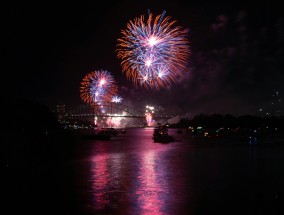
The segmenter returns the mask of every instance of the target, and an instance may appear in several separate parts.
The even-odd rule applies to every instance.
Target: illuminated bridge
[[[99,117],[109,117],[116,118],[114,117],[132,118],[136,118],[141,120],[145,123],[145,110],[139,110],[137,109],[121,103],[110,103],[106,104],[98,105],[98,107],[99,111],[94,111],[94,110],[91,106],[86,104],[78,105],[77,107],[67,110],[66,111],[66,115],[68,118],[77,119],[84,119],[94,117],[94,116]],[[166,120],[172,118],[173,116],[168,115],[164,114],[160,114],[158,111],[153,114],[153,119],[157,121],[158,120]]]

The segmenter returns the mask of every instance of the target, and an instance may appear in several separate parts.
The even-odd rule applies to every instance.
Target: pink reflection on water
[[[168,189],[167,182],[167,178],[163,176],[165,172],[163,164],[161,165],[157,164],[156,151],[148,151],[143,154],[142,159],[141,167],[139,172],[138,179],[140,182],[140,187],[138,187],[136,193],[138,202],[138,206],[140,210],[140,214],[154,214],[156,215],[163,214],[163,209],[165,209],[166,192],[164,192]]]
[[[108,145],[103,142],[97,144],[95,149],[98,153],[94,155],[91,159],[91,184],[92,200],[91,206],[94,210],[99,212],[103,211],[107,211],[113,208],[117,205],[117,198],[120,198],[116,194],[121,188],[122,170],[121,168],[123,156],[121,153],[110,153]]]
[[[95,208],[96,210],[100,210],[104,208],[105,206],[109,204],[110,200],[109,199],[109,195],[107,195],[107,190],[109,182],[109,173],[107,168],[108,164],[108,158],[107,154],[103,153],[104,154],[96,155],[97,156],[93,158],[93,163],[91,171],[92,173],[92,183],[93,193],[95,201]]]

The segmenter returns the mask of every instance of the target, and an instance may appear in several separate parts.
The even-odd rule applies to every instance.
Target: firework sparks
[[[178,79],[183,77],[184,72],[186,72],[189,53],[189,42],[187,38],[187,32],[179,26],[174,26],[177,21],[171,21],[169,16],[165,17],[165,10],[163,13],[155,17],[150,13],[147,21],[145,23],[143,14],[140,18],[136,18],[128,23],[126,29],[121,31],[123,35],[122,38],[118,39],[117,57],[121,60],[122,71],[125,73],[127,78],[132,80],[136,84],[138,84],[147,88],[149,87],[158,89],[161,87],[165,87],[173,83]]]
[[[117,93],[117,87],[115,83],[114,79],[108,71],[102,70],[98,70],[100,71],[95,71],[88,74],[84,77],[81,83],[80,92],[81,99],[85,102],[93,105],[94,104],[99,104],[102,102],[109,102],[111,101],[113,96]]]
[[[116,103],[120,103],[122,100],[123,99],[119,96],[115,96],[112,98],[112,102]]]

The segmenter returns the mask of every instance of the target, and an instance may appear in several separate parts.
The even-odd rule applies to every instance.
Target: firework
[[[132,80],[136,84],[138,84],[147,88],[149,87],[158,89],[170,85],[178,79],[183,77],[183,75],[187,70],[187,64],[189,56],[189,42],[187,38],[187,31],[179,26],[175,26],[176,21],[171,21],[171,17],[165,15],[165,10],[163,13],[155,17],[150,12],[146,22],[143,15],[139,18],[136,18],[128,23],[126,29],[121,31],[122,35],[122,38],[118,39],[117,50],[117,58],[121,60],[122,71],[125,73],[127,78]]]
[[[81,99],[85,102],[90,104],[93,105],[99,104],[103,102],[111,102],[112,98],[117,92],[117,87],[115,83],[114,79],[108,71],[102,70],[98,70],[100,71],[95,71],[88,74],[84,77],[81,83],[80,92]]]
[[[152,119],[153,117],[151,113],[147,113],[145,114],[147,123],[148,126],[151,126],[152,122]]]
[[[123,99],[119,96],[115,96],[112,98],[112,102],[116,103],[120,103],[122,100]]]

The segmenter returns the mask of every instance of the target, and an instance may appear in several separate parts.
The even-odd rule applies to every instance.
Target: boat
[[[157,135],[153,137],[153,139],[155,143],[157,142],[161,143],[165,143],[174,142],[175,140],[175,138],[169,135]]]
[[[108,134],[112,136],[116,136],[118,134],[118,130],[114,128],[101,128],[99,131],[99,133],[104,134]]]
[[[154,130],[153,138],[154,142],[165,143],[174,142],[175,140],[175,138],[169,135],[168,134],[168,129],[166,127],[162,126],[157,126],[159,127],[155,127]]]

